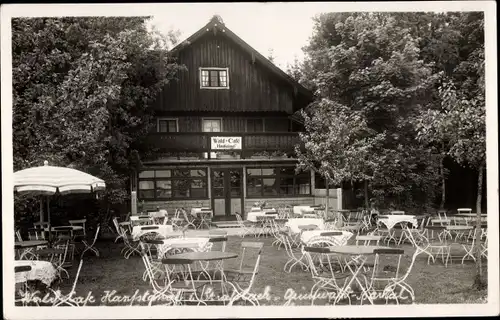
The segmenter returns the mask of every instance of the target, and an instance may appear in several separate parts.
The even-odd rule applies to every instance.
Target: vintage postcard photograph
[[[240,318],[275,318],[499,315],[497,62],[496,3],[492,1],[449,1],[443,2],[330,2],[73,4],[10,4],[1,6],[1,20],[3,309],[6,319]]]

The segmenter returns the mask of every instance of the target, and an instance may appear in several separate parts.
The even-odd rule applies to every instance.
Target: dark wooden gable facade
[[[262,113],[262,112],[287,115],[293,114],[297,110],[306,106],[310,101],[311,93],[291,78],[252,48],[227,28],[219,18],[214,17],[208,24],[184,42],[172,50],[172,54],[178,59],[178,63],[185,65],[188,70],[178,73],[178,79],[168,84],[157,101],[156,108],[159,114],[169,114],[173,112],[201,112]],[[229,88],[213,90],[200,88],[200,68],[228,68],[228,78]]]

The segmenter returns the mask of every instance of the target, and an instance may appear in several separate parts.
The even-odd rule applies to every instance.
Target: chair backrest
[[[318,226],[314,224],[310,224],[308,225],[300,225],[299,224],[298,229],[302,231],[300,232],[306,231],[310,231],[319,229],[318,228]]]
[[[379,248],[372,251],[375,255],[374,266],[372,276],[374,278],[379,278],[378,274],[379,275],[383,273],[382,278],[386,279],[389,278],[395,279],[399,277],[400,273],[401,261],[404,254],[404,250],[399,248]],[[397,257],[397,264],[395,267],[392,263],[394,262],[394,257]],[[387,268],[388,266],[393,268]]]
[[[140,229],[143,230],[158,230],[159,228],[159,226],[141,226]]]
[[[27,272],[32,270],[32,267],[29,265],[26,265],[22,266],[15,266],[14,268],[14,272],[16,273],[23,272]]]
[[[379,245],[379,243],[382,239],[383,238],[382,236],[370,235],[359,235],[357,236],[356,237],[356,245],[359,245],[359,242],[363,242],[364,247],[365,246],[374,245]]]
[[[335,283],[335,274],[333,266],[331,259],[330,250],[325,246],[319,245],[319,242],[318,245],[310,246],[305,246],[301,248],[302,253],[306,259],[310,271],[313,278],[325,277],[325,274],[320,274],[320,271],[326,271],[330,279]],[[317,263],[318,259],[322,263]]]
[[[75,220],[68,220],[69,224],[72,226],[81,226],[83,229],[81,231],[77,231],[77,233],[82,233],[80,234],[86,235],[86,223],[87,219],[79,219]]]
[[[65,240],[61,245],[61,243],[54,246],[54,248],[59,249],[63,249],[64,251],[62,255],[59,255],[59,262],[61,266],[65,264],[68,251],[70,242],[69,240]]]
[[[395,215],[405,215],[405,211],[399,210],[393,210],[395,211],[390,211],[390,214]]]
[[[49,227],[49,223],[47,222],[37,222],[33,223],[34,226],[38,226],[42,228],[47,228]]]
[[[209,239],[209,243],[215,244],[216,243],[220,243],[221,245],[221,246],[220,250],[216,250],[219,251],[225,252],[226,246],[226,244],[228,239],[227,237],[223,237],[217,236],[219,237],[212,237]],[[211,249],[212,250],[214,250],[213,246]]]
[[[76,219],[74,220],[68,220],[69,224],[72,225],[81,225],[85,226],[87,219]]]
[[[23,241],[22,237],[21,236],[20,230],[18,230],[20,229],[16,230],[15,234],[17,242],[18,241]]]
[[[215,236],[213,237],[219,236],[223,236],[221,237],[227,236],[228,232],[225,230],[216,230],[212,229],[210,230],[209,231],[209,235],[210,237]]]
[[[249,251],[256,251],[257,255],[253,269],[251,280],[250,279],[249,284],[248,288],[251,288],[253,284],[255,277],[255,276],[258,272],[259,267],[261,258],[261,256],[264,244],[263,242],[251,242],[243,241],[241,244],[241,257],[239,269],[240,271],[242,270],[245,257],[245,254]]]

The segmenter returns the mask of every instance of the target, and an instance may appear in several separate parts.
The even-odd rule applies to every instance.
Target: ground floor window
[[[285,196],[289,197],[309,195],[311,194],[311,178],[309,172],[295,173],[295,167],[262,167],[258,168],[247,168],[246,172],[247,190],[247,198],[276,197]]]
[[[190,199],[203,199],[208,197],[207,186],[207,168],[189,169],[171,169],[147,170],[139,173],[138,186],[138,198],[146,200]]]

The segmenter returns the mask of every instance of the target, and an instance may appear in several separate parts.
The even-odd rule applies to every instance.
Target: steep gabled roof
[[[312,98],[313,93],[287,74],[282,70],[239,37],[228,28],[225,25],[221,17],[215,14],[207,24],[185,40],[173,48],[170,52],[174,54],[184,49],[208,32],[220,32],[224,34],[237,44],[245,51],[249,53],[255,61],[259,61],[263,66],[276,75],[287,82],[296,90],[309,98]]]

